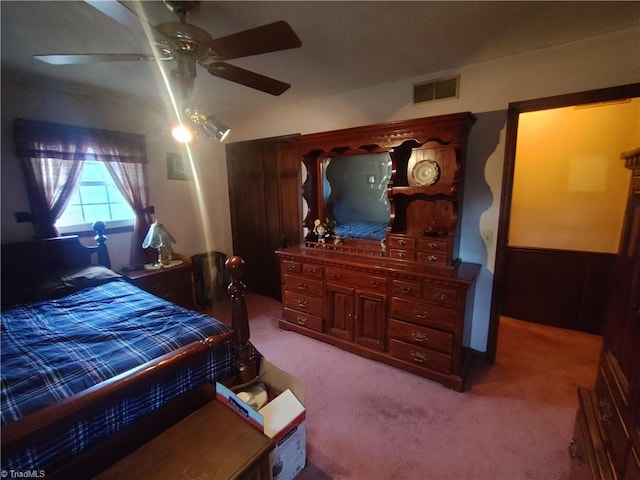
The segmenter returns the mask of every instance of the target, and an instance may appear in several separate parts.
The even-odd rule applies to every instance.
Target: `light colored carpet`
[[[282,306],[272,299],[252,294],[246,294],[253,343],[270,361],[306,382],[307,434],[307,466],[299,476],[299,480],[320,479],[394,479],[517,480],[524,479],[557,480],[567,478],[570,465],[567,447],[571,437],[577,402],[577,386],[593,387],[602,337],[502,318],[496,363],[492,365],[478,364],[466,393],[458,393],[426,379],[355,355],[298,334],[280,330],[277,325]],[[223,320],[228,319],[228,307],[218,303],[212,313]]]

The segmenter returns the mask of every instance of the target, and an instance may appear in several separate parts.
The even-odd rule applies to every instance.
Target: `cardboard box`
[[[270,454],[271,478],[275,480],[291,480],[303,469],[306,463],[306,411],[304,405],[305,386],[301,381],[262,358],[260,373],[255,383],[265,383],[270,390],[277,392],[277,396],[257,411],[252,408],[235,394],[232,390],[219,383],[216,384],[216,393],[217,399],[253,425],[274,441],[276,447]]]

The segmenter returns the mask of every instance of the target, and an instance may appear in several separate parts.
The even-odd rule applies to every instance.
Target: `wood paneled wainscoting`
[[[506,253],[506,270],[504,303],[501,314],[507,316],[528,321],[601,335],[606,314],[607,296],[609,281],[615,259],[615,254],[533,248],[508,247]]]

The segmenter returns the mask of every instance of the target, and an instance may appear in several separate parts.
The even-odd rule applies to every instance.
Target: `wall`
[[[494,233],[497,229],[504,148],[504,131],[507,107],[510,102],[640,82],[640,27],[592,39],[465,67],[457,70],[408,79],[295,105],[286,105],[286,93],[280,108],[254,113],[248,118],[228,116],[224,120],[233,128],[229,141],[248,140],[295,133],[310,133],[392,121],[465,111],[472,111],[478,118],[470,134],[463,216],[461,220],[462,238],[460,256],[466,261],[482,264],[483,268],[477,285],[473,317],[471,347],[481,351],[486,349],[495,254]],[[225,153],[222,145],[208,142],[198,145],[195,152],[195,165],[202,183],[166,179],[166,152],[174,149],[149,128],[149,175],[151,201],[155,204],[157,215],[179,241],[175,249],[189,254],[210,249],[231,253],[231,238]],[[139,132],[140,126],[149,123],[140,118],[144,113],[130,105],[98,100],[94,97],[72,98],[67,93],[52,93],[49,88],[26,89],[21,85],[8,86],[3,71],[2,101],[2,241],[26,239],[31,233],[29,227],[13,222],[13,212],[28,209],[22,178],[12,151],[10,120],[16,116]],[[412,105],[411,84],[454,73],[461,73],[460,98],[416,105]],[[208,208],[205,214],[192,207],[201,202]],[[164,112],[151,112],[156,121]],[[205,232],[211,239],[210,244],[205,241]]]
[[[521,114],[519,119],[509,239],[509,246],[545,248],[610,253],[617,254],[631,172],[620,158],[620,153],[640,146],[640,98],[627,102],[546,110]]]

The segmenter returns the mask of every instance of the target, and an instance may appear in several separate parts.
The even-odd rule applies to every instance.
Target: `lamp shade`
[[[154,269],[164,267],[173,266],[183,263],[179,260],[172,260],[173,251],[172,244],[176,243],[174,238],[163,225],[156,220],[153,224],[151,224],[142,244],[142,248],[154,248],[158,250],[158,261],[154,264],[145,265],[145,269]]]
[[[143,248],[159,248],[165,246],[169,246],[173,243],[176,243],[172,235],[167,231],[165,227],[156,220],[151,224],[143,242],[142,245]]]

